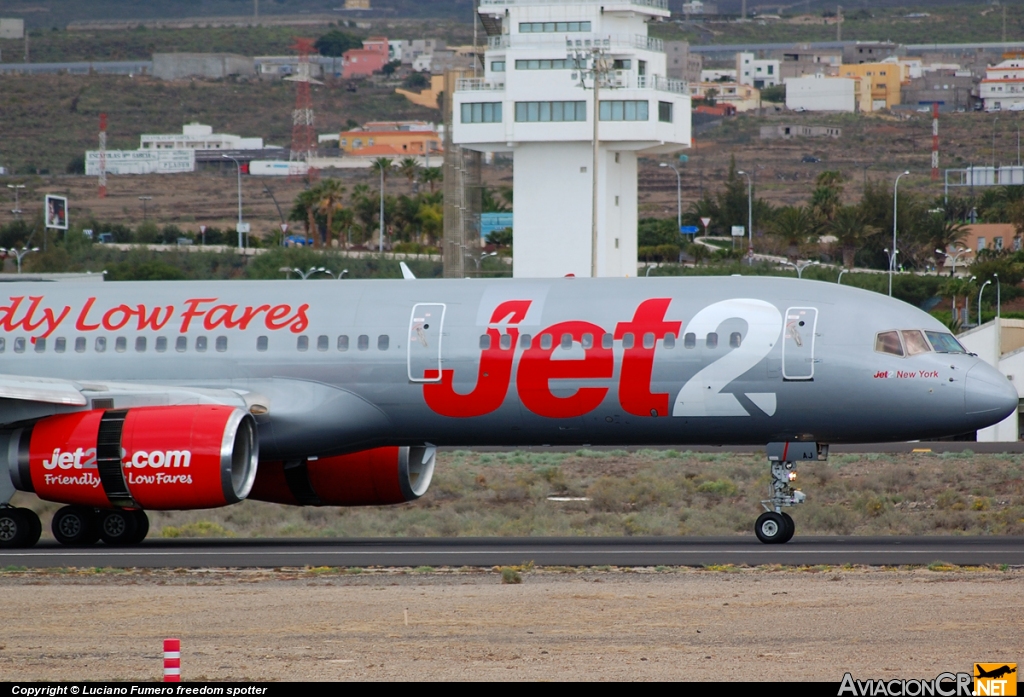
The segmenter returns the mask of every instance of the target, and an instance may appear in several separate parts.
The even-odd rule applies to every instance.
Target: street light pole
[[[383,254],[383,240],[385,232],[384,203],[384,167],[382,163],[379,164],[380,174],[380,194],[379,217],[379,253]]]
[[[15,248],[0,248],[0,253],[7,254],[11,254],[15,255],[17,264],[17,273],[21,274],[22,259],[30,253],[39,251],[38,247],[29,248],[24,247],[19,250]]]
[[[982,325],[982,308],[981,304],[982,294],[986,286],[992,283],[991,279],[985,281],[981,286],[978,297],[978,326]]]
[[[749,174],[744,171],[738,171],[737,173],[746,176],[748,183],[748,258],[752,266],[753,258],[752,233],[752,180]]]
[[[240,162],[235,158],[226,154],[222,154],[222,157],[232,160],[236,164],[237,180],[238,216],[237,224],[238,244],[238,249],[243,249],[243,237],[242,196],[240,170]]]
[[[20,208],[19,201],[19,194],[20,190],[26,188],[26,185],[16,185],[8,184],[6,187],[13,190],[15,195],[15,208],[10,211],[16,217],[20,216],[22,212]]]
[[[892,253],[890,256],[889,273],[888,294],[891,298],[892,292],[893,274],[895,270],[895,260],[897,252],[897,214],[898,186],[899,180],[902,176],[909,175],[909,171],[905,171],[897,177],[894,186],[894,208]]]
[[[837,279],[837,284],[841,284],[841,281],[842,275],[848,271],[848,269],[842,269],[839,274],[838,278]]]

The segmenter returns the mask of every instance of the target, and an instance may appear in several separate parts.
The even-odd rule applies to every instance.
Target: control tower
[[[647,21],[670,16],[666,0],[480,0],[478,14],[488,36],[483,77],[459,80],[453,96],[453,142],[469,150],[514,153],[514,273],[515,277],[633,276],[637,268],[637,156],[677,152],[690,146],[690,100],[685,82],[666,78],[667,61],[661,40],[647,36]],[[599,102],[599,121],[595,124],[595,93]]]

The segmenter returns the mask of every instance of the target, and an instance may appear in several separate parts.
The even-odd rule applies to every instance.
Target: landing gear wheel
[[[785,536],[789,528],[785,520],[781,514],[774,512],[765,512],[758,517],[755,526],[755,533],[760,542],[767,544],[778,544],[785,541]]]
[[[0,549],[20,548],[25,546],[30,534],[30,522],[21,509],[10,507],[0,508]]]
[[[142,510],[130,511],[136,520],[136,532],[131,543],[136,544],[141,543],[147,535],[149,530],[149,522],[147,514]]]
[[[92,509],[79,506],[65,506],[57,511],[52,520],[51,527],[52,533],[59,543],[70,546],[83,546],[94,544],[99,538],[100,532],[96,515]]]
[[[784,512],[779,515],[781,515],[786,524],[787,528],[783,538],[779,540],[779,544],[784,544],[790,541],[794,535],[795,531],[795,524],[791,516]]]
[[[138,529],[138,518],[134,515],[134,511],[118,510],[102,511],[99,516],[99,530],[101,538],[106,544],[116,546],[134,544]]]
[[[23,546],[26,547],[32,547],[37,543],[40,538],[42,530],[42,525],[38,515],[30,509],[23,508],[18,509],[27,520],[29,525],[28,536]]]

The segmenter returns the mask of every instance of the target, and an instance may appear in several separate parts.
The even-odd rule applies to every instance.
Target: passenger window
[[[742,341],[742,334],[738,332],[732,332],[730,336],[729,344],[731,348],[740,348]]]
[[[583,333],[581,340],[581,346],[585,349],[590,349],[593,345],[593,335],[590,333]]]
[[[304,335],[297,336],[297,350],[302,351],[308,350],[309,343],[308,336]]]
[[[140,336],[136,338],[135,345],[135,352],[145,352],[147,349],[147,341],[146,337]]]
[[[207,349],[207,336],[196,336],[195,348],[197,352],[205,352]]]
[[[502,350],[507,350],[511,348],[512,344],[512,338],[510,334],[505,333],[500,336],[499,345]]]
[[[612,349],[614,345],[614,336],[610,333],[605,333],[602,337],[602,349]]]
[[[490,347],[490,337],[488,334],[484,334],[479,337],[479,350],[488,350]]]
[[[388,350],[389,346],[389,335],[379,335],[378,337],[377,346],[378,350],[384,351]]]
[[[337,349],[340,351],[347,351],[349,348],[349,339],[348,335],[339,335],[337,341]]]
[[[549,350],[552,348],[553,340],[552,336],[549,334],[542,334],[540,337],[540,346],[542,350]]]
[[[327,351],[329,347],[329,337],[326,335],[319,335],[317,341],[317,350],[322,351]]]
[[[359,335],[357,339],[357,346],[358,350],[363,351],[368,350],[369,346],[369,339],[368,335]]]
[[[696,345],[695,333],[690,333],[684,334],[684,347],[688,349],[693,349]]]
[[[127,342],[126,337],[121,336],[115,338],[115,352],[125,352],[127,346]]]
[[[221,352],[225,352],[228,347],[228,338],[225,336],[218,336],[215,341],[215,347],[216,351]]]
[[[623,335],[622,343],[623,349],[632,349],[634,346],[634,335],[628,332]]]
[[[5,350],[5,345],[6,343],[5,338],[1,337],[0,338],[0,353],[3,353]]]
[[[168,345],[167,337],[161,336],[156,338],[155,345],[155,350],[158,352],[166,352]]]
[[[55,341],[54,349],[56,353],[64,353],[66,350],[66,338],[62,337],[58,337]]]
[[[267,351],[268,347],[268,336],[259,336],[257,339],[257,351],[263,352]]]
[[[23,353],[25,350],[25,340],[23,337],[19,337],[14,340],[14,351],[17,353]]]
[[[902,333],[904,342],[908,355],[912,356],[918,354],[930,352],[931,349],[926,340],[922,332],[917,330],[904,330]]]
[[[563,350],[568,350],[572,348],[573,342],[573,338],[571,334],[567,333],[563,333],[560,341],[560,345]]]
[[[718,345],[718,336],[716,332],[712,332],[707,334],[706,341],[706,347],[710,349],[715,349]]]
[[[671,349],[675,347],[675,340],[676,338],[674,334],[669,333],[664,337],[663,342],[663,347],[667,349]]]
[[[654,333],[648,332],[643,335],[642,341],[642,345],[644,349],[653,349],[655,344],[655,338]]]
[[[187,349],[187,341],[188,341],[186,336],[179,336],[176,340],[175,348],[177,352],[185,352]]]
[[[40,353],[45,352],[46,344],[46,339],[41,337],[36,339],[34,346],[35,352]]]
[[[75,352],[82,353],[86,351],[87,342],[85,337],[77,337],[75,341]],[[0,352],[2,352],[2,339],[0,339]]]
[[[106,351],[107,345],[107,341],[106,337],[96,337],[94,347],[95,347],[95,351],[101,353]]]
[[[529,334],[522,334],[520,337],[520,348],[526,349],[530,348],[532,340],[532,336]]]
[[[904,354],[897,331],[889,331],[887,332],[881,332],[876,335],[875,351],[886,353],[902,357]]]

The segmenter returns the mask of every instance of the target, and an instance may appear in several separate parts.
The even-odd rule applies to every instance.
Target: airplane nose
[[[965,381],[965,410],[967,414],[990,416],[995,424],[1017,409],[1019,399],[1016,389],[1003,374],[985,363],[979,363],[968,371]]]

